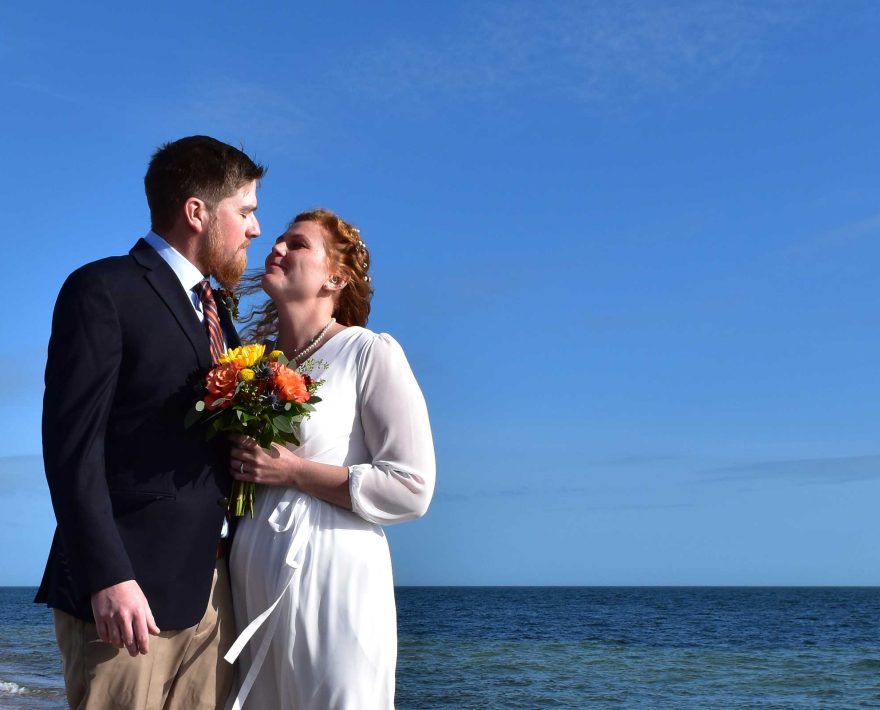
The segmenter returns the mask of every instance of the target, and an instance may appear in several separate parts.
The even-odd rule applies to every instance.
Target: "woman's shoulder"
[[[352,346],[358,349],[365,349],[373,347],[400,346],[393,336],[384,332],[376,332],[363,326],[349,326],[339,334],[346,339],[348,345]]]
[[[377,332],[361,326],[350,326],[339,335],[346,335],[346,341],[345,346],[361,365],[377,358],[382,360],[391,359],[405,358],[402,347],[392,335],[384,332]]]

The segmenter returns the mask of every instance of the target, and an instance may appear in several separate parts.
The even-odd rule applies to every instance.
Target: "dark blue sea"
[[[398,709],[457,708],[880,708],[880,588],[548,588],[398,587],[399,645],[397,704]],[[0,588],[0,708],[66,708],[49,611],[31,603],[33,588]]]

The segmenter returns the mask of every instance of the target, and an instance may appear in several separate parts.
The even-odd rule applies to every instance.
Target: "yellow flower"
[[[268,360],[273,361],[278,361],[283,352],[279,350],[272,350],[268,356]]]
[[[244,382],[248,382],[252,381],[255,377],[255,372],[249,368],[245,368],[240,370],[238,374],[238,379]]]
[[[261,360],[265,351],[265,344],[250,344],[229,350],[220,357],[220,363],[234,363],[239,366],[245,368],[251,367]]]

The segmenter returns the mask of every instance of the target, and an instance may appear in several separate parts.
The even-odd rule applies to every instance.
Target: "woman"
[[[276,346],[294,363],[314,358],[322,370],[313,374],[324,380],[317,409],[300,427],[300,447],[261,449],[251,440],[237,437],[230,468],[235,479],[259,483],[253,518],[245,516],[238,526],[229,560],[239,638],[227,659],[241,651],[238,693],[231,705],[258,708],[393,708],[396,655],[396,616],[390,558],[382,526],[419,517],[425,512],[433,494],[435,467],[430,427],[424,400],[400,346],[389,336],[364,329],[370,307],[369,254],[356,229],[328,211],[316,210],[298,215],[267,257],[261,285],[271,299],[255,329],[257,335],[277,334]]]

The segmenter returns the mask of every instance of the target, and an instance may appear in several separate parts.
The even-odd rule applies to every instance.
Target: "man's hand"
[[[149,634],[158,635],[160,631],[155,622],[147,600],[136,581],[128,580],[98,591],[91,596],[91,603],[99,639],[120,648],[125,647],[133,658],[139,653],[147,654],[149,647]]]

